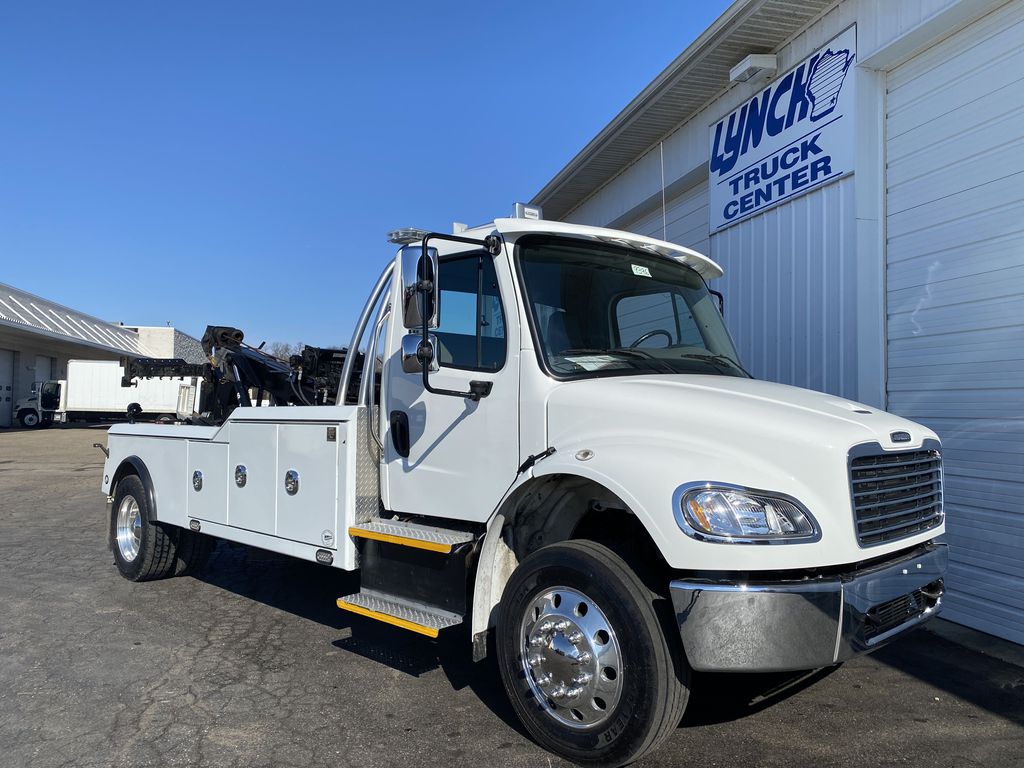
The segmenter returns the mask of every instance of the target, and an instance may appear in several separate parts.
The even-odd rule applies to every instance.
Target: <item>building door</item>
[[[50,380],[52,377],[52,357],[37,355],[35,358],[35,365],[34,380],[41,382]]]
[[[1013,641],[1024,643],[1024,309],[1024,46],[1024,1],[1014,0],[889,72],[887,86],[886,148],[887,158],[887,237],[888,409],[928,425],[940,435],[944,443],[945,503],[951,559],[945,617]]]
[[[13,385],[14,363],[14,355],[12,351],[0,349],[0,428],[12,426],[13,402],[14,398]]]

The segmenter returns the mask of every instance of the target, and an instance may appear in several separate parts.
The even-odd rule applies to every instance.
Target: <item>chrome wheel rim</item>
[[[558,723],[577,729],[595,728],[610,718],[621,695],[622,681],[622,657],[616,635],[603,611],[584,593],[568,587],[546,588],[529,601],[521,626],[520,636],[522,665],[526,679],[541,709]]]
[[[142,522],[138,503],[132,496],[128,495],[123,498],[118,508],[116,526],[116,536],[118,548],[122,559],[131,563],[138,555],[141,543]]]

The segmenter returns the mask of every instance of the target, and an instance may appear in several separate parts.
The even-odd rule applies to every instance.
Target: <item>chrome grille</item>
[[[858,541],[861,546],[872,546],[907,537],[938,526],[942,521],[942,486],[941,457],[938,450],[925,449],[916,451],[875,453],[851,456],[850,463],[851,490]]]

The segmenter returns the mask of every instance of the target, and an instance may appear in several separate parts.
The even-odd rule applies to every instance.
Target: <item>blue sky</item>
[[[0,12],[0,280],[109,320],[146,325],[171,324],[199,336],[207,323],[240,326],[251,343],[268,340],[344,345],[370,285],[393,252],[384,235],[400,225],[449,230],[453,220],[477,224],[509,213],[515,200],[526,201],[727,7],[727,0],[497,3],[179,2],[85,2],[7,3]]]

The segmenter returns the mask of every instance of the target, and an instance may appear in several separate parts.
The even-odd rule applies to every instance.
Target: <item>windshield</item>
[[[519,267],[543,362],[557,378],[650,373],[667,374],[692,373],[746,377],[716,304],[699,274],[683,264],[628,248],[563,238],[535,237],[520,240],[517,251]]]

